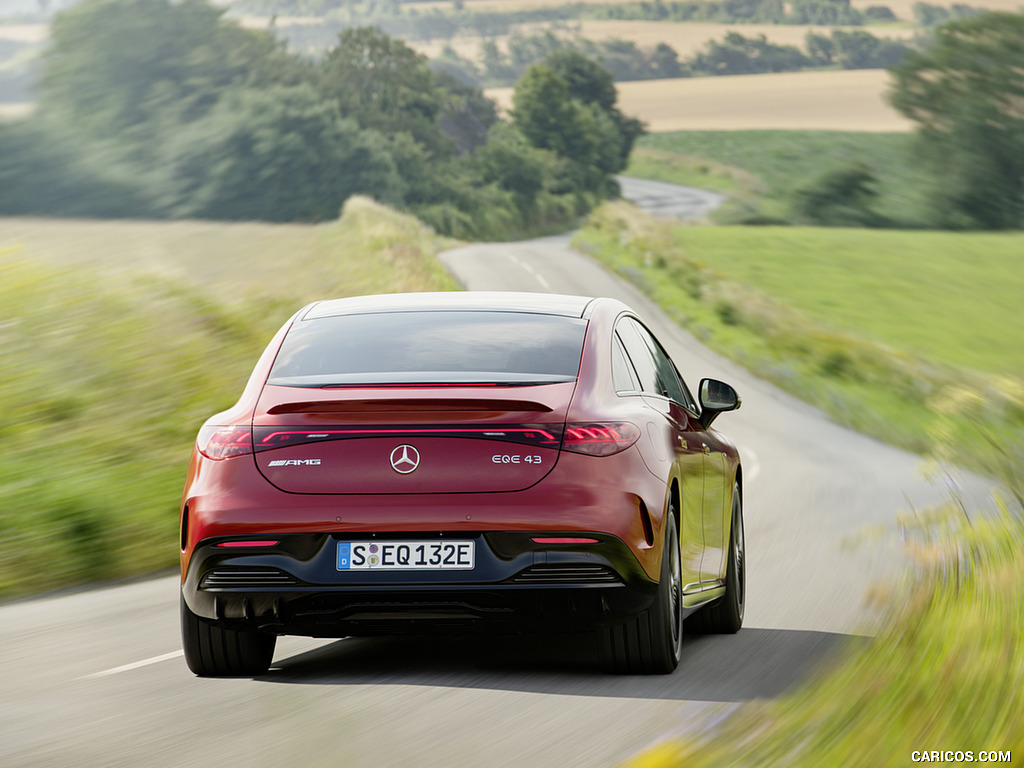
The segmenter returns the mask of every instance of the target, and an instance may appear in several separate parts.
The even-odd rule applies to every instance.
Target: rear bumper
[[[457,536],[415,533],[363,535],[301,533],[276,536],[277,546],[254,549],[215,546],[229,536],[203,540],[194,549],[182,586],[185,601],[195,614],[229,627],[320,637],[447,631],[539,631],[584,629],[617,624],[649,607],[658,586],[646,574],[628,546],[614,536],[602,533],[572,533],[598,540],[593,544],[537,544],[531,537],[554,535],[544,531],[494,531],[470,533],[460,531]],[[385,540],[390,539],[471,539],[476,542],[476,563],[472,571],[342,571],[337,568],[337,543],[359,539]]]

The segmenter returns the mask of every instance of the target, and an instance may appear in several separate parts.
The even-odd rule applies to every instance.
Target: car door
[[[618,323],[616,333],[633,367],[644,399],[656,423],[645,425],[648,434],[665,436],[669,444],[664,450],[671,452],[677,473],[681,479],[680,542],[684,587],[686,591],[699,590],[703,575],[704,552],[706,547],[704,529],[705,466],[706,456],[701,438],[704,431],[697,420],[696,405],[671,361],[650,332],[634,318],[626,316]]]
[[[718,434],[711,430],[702,430],[699,437],[701,448],[704,454],[704,490],[703,523],[704,549],[701,568],[701,581],[706,585],[717,585],[725,575],[725,559],[727,552],[728,521],[731,510],[731,487],[727,488],[726,481],[727,465],[725,444]]]

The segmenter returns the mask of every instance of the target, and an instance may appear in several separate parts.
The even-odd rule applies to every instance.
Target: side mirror
[[[701,380],[699,390],[700,402],[702,410],[700,417],[700,424],[707,429],[720,413],[737,410],[743,402],[733,387],[727,383],[713,379],[706,378]]]

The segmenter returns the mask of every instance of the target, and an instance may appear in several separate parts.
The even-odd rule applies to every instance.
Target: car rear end
[[[634,446],[641,432],[633,422],[602,410],[601,384],[579,374],[594,367],[594,303],[579,297],[531,297],[472,295],[384,297],[320,303],[298,314],[254,378],[264,379],[233,410],[202,427],[182,501],[182,597],[189,611],[206,621],[247,631],[328,636],[401,632],[588,628],[613,624],[644,609],[654,594],[658,564],[649,507],[661,504],[661,489]]]

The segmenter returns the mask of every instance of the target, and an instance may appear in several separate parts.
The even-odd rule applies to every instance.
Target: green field
[[[974,421],[1003,434],[1021,435],[1024,429],[1024,320],[1015,308],[1024,290],[1024,234],[980,234],[825,228],[673,226],[650,219],[624,204],[610,204],[592,216],[575,243],[648,292],[678,321],[711,346],[858,429],[920,452],[930,449],[936,408],[959,409],[965,430]],[[960,461],[977,465],[967,442]]]
[[[342,220],[317,226],[280,226],[244,224],[0,220],[0,346],[5,351],[0,391],[2,453],[0,469],[0,598],[144,573],[175,564],[179,498],[193,438],[204,419],[234,402],[264,345],[283,322],[302,305],[316,299],[401,290],[446,290],[458,287],[433,257],[446,243],[418,221],[356,197],[347,204]]]
[[[1019,309],[1024,290],[1024,234],[999,234],[762,227],[689,227],[674,231],[673,246],[690,260],[702,264],[753,291],[760,291],[806,316],[814,323],[949,365],[1024,377],[1024,316]]]
[[[877,209],[901,227],[923,227],[929,222],[927,196],[934,179],[923,172],[922,165],[913,153],[914,139],[913,134],[816,131],[683,131],[647,135],[639,141],[625,174],[718,190],[734,198],[721,215],[724,220],[769,219],[787,219],[790,215],[788,197],[794,190],[806,185],[830,169],[857,164],[866,165],[877,179]]]

